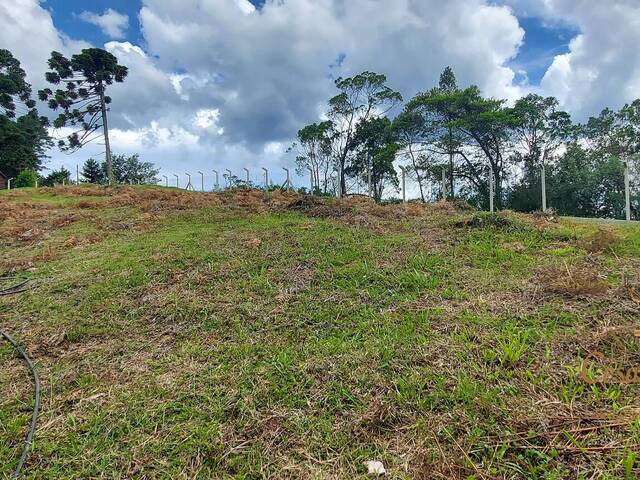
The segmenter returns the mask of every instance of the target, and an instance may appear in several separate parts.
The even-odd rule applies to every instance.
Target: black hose
[[[13,294],[23,292],[27,290],[27,288],[20,288],[27,284],[29,280],[24,280],[22,281],[17,283],[9,287],[0,290],[0,296]]]
[[[32,444],[35,433],[38,416],[40,408],[41,396],[41,389],[39,377],[36,369],[30,358],[11,336],[0,329],[0,335],[6,339],[13,347],[16,352],[20,355],[31,371],[33,377],[35,392],[35,400],[30,428],[27,433],[22,453],[14,471],[11,476],[12,479],[17,479],[27,458],[29,450]],[[7,295],[13,293],[17,293],[24,290],[14,290],[27,283],[26,281],[16,286],[14,286],[2,291],[3,292],[13,289],[12,291],[3,294]]]

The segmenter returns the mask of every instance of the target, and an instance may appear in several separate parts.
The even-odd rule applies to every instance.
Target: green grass
[[[21,340],[36,361],[44,386],[44,403],[34,446],[23,478],[366,478],[365,460],[382,460],[391,478],[591,478],[635,478],[640,471],[636,453],[640,442],[638,386],[588,386],[577,375],[585,347],[601,348],[628,361],[640,360],[632,338],[594,344],[593,338],[606,327],[640,327],[614,293],[640,256],[638,227],[614,227],[620,237],[613,250],[595,254],[586,253],[582,241],[595,233],[596,226],[563,224],[539,230],[519,219],[507,224],[488,215],[481,226],[457,227],[444,215],[385,220],[386,232],[347,220],[313,218],[279,209],[259,214],[230,206],[198,206],[177,212],[169,208],[143,229],[136,227],[142,206],[113,207],[100,197],[106,206],[34,243],[0,245],[0,264],[13,265],[17,255],[33,261],[26,273],[35,288],[18,296],[0,297],[0,324]],[[8,474],[16,461],[30,413],[31,391],[27,373],[5,344],[0,348],[0,411],[0,476]],[[588,258],[610,274],[611,294],[597,298],[567,298],[535,287],[540,269],[579,264]],[[517,432],[544,433],[543,426],[561,424],[568,433],[598,414],[628,420],[630,425],[570,434],[578,447],[566,437],[512,440]],[[67,214],[76,214],[79,195],[29,193],[35,203],[52,201]],[[133,219],[134,228],[104,231],[96,227],[95,217],[107,223]],[[73,247],[62,247],[68,237],[87,238],[98,231],[101,238]],[[620,448],[593,453],[588,448],[616,444]],[[554,451],[553,446],[568,445],[577,450]],[[52,257],[41,258],[45,248],[56,250]],[[0,197],[0,201],[19,202],[21,197]],[[437,242],[424,239],[443,231]]]

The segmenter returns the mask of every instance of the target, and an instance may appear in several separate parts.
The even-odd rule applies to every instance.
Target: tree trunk
[[[103,124],[103,128],[105,143],[105,150],[107,169],[107,175],[110,186],[114,184],[114,178],[112,165],[112,161],[109,138],[108,132],[107,111],[105,103],[104,94],[104,89],[101,81],[100,86],[100,97],[102,118]]]

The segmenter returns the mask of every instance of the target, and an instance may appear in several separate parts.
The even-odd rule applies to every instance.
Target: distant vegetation
[[[528,212],[541,209],[541,167],[545,166],[549,204],[562,214],[570,215],[619,217],[623,215],[624,205],[623,162],[628,161],[632,169],[632,191],[638,187],[638,152],[640,148],[640,99],[616,111],[606,109],[597,117],[591,118],[584,124],[575,124],[568,113],[560,110],[557,98],[530,94],[509,106],[505,100],[484,97],[477,86],[459,88],[452,68],[448,67],[441,73],[439,85],[413,96],[394,119],[387,116],[402,100],[401,95],[390,88],[385,75],[368,72],[334,82],[339,94],[329,100],[326,112],[328,120],[306,126],[299,131],[293,148],[297,153],[298,173],[311,171],[315,189],[322,193],[333,188],[335,171],[339,179],[337,193],[352,193],[359,186],[372,185],[372,194],[378,201],[387,193],[398,189],[397,163],[403,163],[409,170],[423,201],[436,198],[462,198],[480,207],[487,208],[490,173],[496,180],[496,205]],[[631,198],[636,218],[640,204],[640,193]]]
[[[386,75],[368,72],[334,81],[338,93],[327,102],[326,120],[300,128],[294,146],[298,173],[311,176],[312,190],[317,194],[342,195],[371,188],[370,194],[378,201],[393,195],[400,188],[397,167],[404,164],[423,201],[441,198],[459,198],[479,207],[487,208],[490,176],[495,179],[496,207],[528,212],[541,209],[541,170],[545,166],[548,204],[563,215],[621,217],[624,210],[624,161],[631,165],[632,209],[636,219],[640,207],[638,155],[640,147],[640,99],[615,111],[606,109],[583,124],[575,124],[568,113],[559,109],[558,99],[531,94],[509,106],[505,100],[484,97],[477,86],[459,87],[453,70],[448,66],[441,74],[438,85],[414,96],[402,106],[403,96],[388,85]],[[39,90],[38,97],[59,114],[52,123],[55,128],[72,127],[76,130],[56,143],[63,151],[74,151],[99,137],[104,139],[107,154],[104,164],[90,158],[83,167],[83,180],[92,183],[135,183],[156,182],[158,172],[151,163],[140,161],[137,155],[127,158],[111,154],[107,124],[107,108],[112,99],[104,93],[110,84],[124,81],[128,71],[111,53],[92,47],[68,58],[52,51],[46,81],[61,88]],[[24,69],[8,50],[0,50],[0,171],[12,178],[24,172],[41,172],[47,151],[54,143],[48,132],[49,120],[38,113]],[[42,185],[70,181],[71,173],[63,168],[39,179]]]

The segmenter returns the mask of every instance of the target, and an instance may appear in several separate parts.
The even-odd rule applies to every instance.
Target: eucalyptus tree
[[[429,159],[446,157],[446,161],[435,163],[431,167],[438,165],[438,170],[446,169],[448,173],[448,198],[453,198],[455,194],[455,162],[456,156],[462,147],[461,134],[456,126],[456,121],[460,119],[459,110],[459,100],[461,92],[457,85],[455,75],[451,67],[446,67],[440,76],[438,86],[417,95],[408,103],[405,109],[406,119],[416,123],[422,118],[422,138],[423,164]],[[431,175],[436,174],[432,168]]]
[[[333,123],[330,121],[315,123],[306,126],[297,132],[297,141],[293,144],[291,148],[297,150],[296,163],[296,169],[299,174],[305,174],[310,170],[314,189],[326,194],[328,190],[329,178],[332,172],[333,161],[332,160],[332,144],[334,133]]]
[[[53,122],[55,129],[67,126],[78,127],[64,140],[60,140],[58,144],[61,150],[72,152],[100,137],[104,137],[107,169],[107,177],[110,183],[114,182],[108,127],[107,111],[112,99],[105,94],[107,87],[116,82],[123,82],[128,72],[127,67],[118,64],[118,59],[112,54],[100,48],[84,49],[69,59],[54,50],[48,62],[50,70],[45,77],[50,84],[63,86],[53,91],[50,87],[39,91],[39,98],[43,101],[47,101],[50,108],[54,110],[63,109]]]
[[[345,169],[345,173],[367,183],[370,177],[374,200],[378,202],[381,200],[387,186],[398,187],[398,182],[394,162],[397,153],[401,146],[396,140],[395,131],[391,121],[386,117],[377,117],[366,120],[359,120],[354,135],[354,156],[348,167]]]
[[[488,181],[488,175],[492,175],[494,179],[496,202],[498,209],[503,205],[504,197],[503,183],[514,146],[514,129],[518,123],[517,117],[513,113],[511,109],[505,107],[505,100],[482,97],[477,86],[472,86],[457,93],[455,117],[452,123],[461,135],[461,145],[465,148],[460,148],[455,152],[464,160],[464,167],[459,170],[460,174],[466,178],[476,187],[483,197],[487,197],[489,188]]]
[[[398,143],[401,148],[399,154],[407,158],[414,175],[419,188],[421,199],[424,203],[426,199],[425,194],[426,185],[430,164],[430,156],[424,147],[425,140],[428,130],[423,117],[418,111],[406,107],[393,121],[393,128]]]
[[[329,100],[328,118],[333,122],[336,134],[334,138],[333,147],[334,162],[340,178],[340,189],[342,196],[346,193],[345,170],[349,156],[354,151],[356,144],[354,136],[358,122],[366,122],[374,118],[383,116],[398,103],[402,102],[402,97],[400,93],[393,90],[387,85],[387,79],[385,75],[366,71],[350,78],[338,78],[335,82],[335,86],[341,92]]]
[[[517,148],[512,157],[513,162],[522,164],[522,177],[510,193],[510,207],[522,211],[532,211],[540,208],[541,185],[541,168],[553,160],[560,147],[576,138],[577,130],[567,112],[558,109],[559,102],[553,97],[544,97],[534,94],[530,94],[518,100],[511,111],[515,118],[514,139]]]

